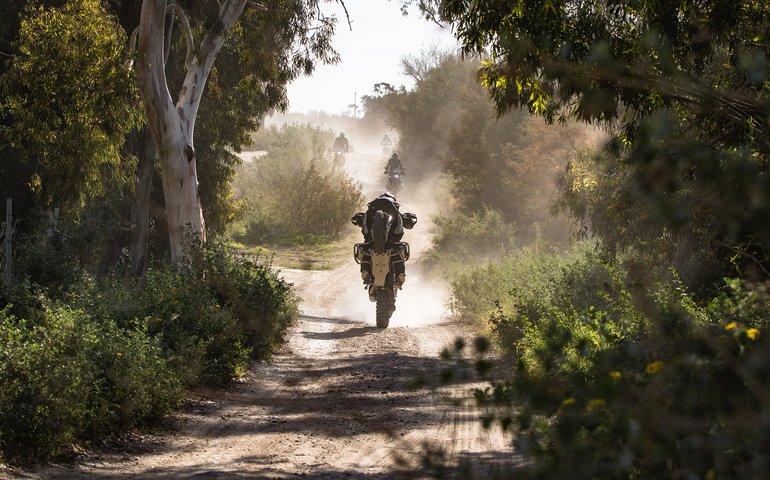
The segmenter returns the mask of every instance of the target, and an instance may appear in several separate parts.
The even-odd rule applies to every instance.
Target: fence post
[[[11,284],[12,274],[12,244],[13,228],[12,205],[12,198],[6,198],[6,214],[4,252],[5,256],[4,275],[4,279],[7,284]]]

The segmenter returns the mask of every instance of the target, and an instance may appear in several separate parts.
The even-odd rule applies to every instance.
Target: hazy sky
[[[289,112],[304,112],[321,110],[334,114],[350,112],[347,107],[354,102],[354,93],[360,100],[361,95],[372,94],[374,83],[387,82],[397,87],[403,85],[409,88],[414,84],[411,78],[401,74],[400,59],[407,54],[419,54],[433,45],[454,50],[457,46],[448,27],[442,28],[421,18],[414,8],[407,17],[401,14],[398,1],[378,0],[344,0],[351,22],[352,30],[347,24],[342,6],[335,2],[322,4],[327,13],[335,13],[339,21],[333,43],[341,58],[341,62],[333,66],[319,65],[312,77],[302,77],[288,86]]]

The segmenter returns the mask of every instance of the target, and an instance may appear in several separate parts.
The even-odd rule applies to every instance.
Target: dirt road
[[[127,445],[77,457],[76,464],[47,466],[19,478],[53,479],[122,478],[163,479],[311,478],[318,479],[362,478],[366,479],[421,478],[428,476],[423,463],[426,450],[443,451],[448,464],[469,462],[475,466],[470,471],[459,469],[435,472],[438,478],[489,478],[491,470],[515,461],[507,440],[498,430],[482,430],[478,413],[470,404],[452,405],[448,400],[466,395],[468,383],[439,388],[414,387],[417,378],[436,379],[447,365],[438,358],[439,352],[459,335],[467,335],[460,325],[451,322],[444,309],[445,295],[442,288],[422,280],[415,267],[408,271],[408,281],[399,297],[390,328],[381,330],[374,326],[374,307],[359,283],[357,267],[352,262],[339,269],[327,271],[286,270],[281,273],[294,284],[302,299],[302,316],[289,333],[286,345],[268,362],[256,364],[242,382],[225,391],[199,395],[171,420],[170,431],[144,437]]]

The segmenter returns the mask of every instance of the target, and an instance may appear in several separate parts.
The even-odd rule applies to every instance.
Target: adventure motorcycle
[[[395,310],[395,302],[400,285],[396,281],[395,265],[408,261],[410,254],[409,243],[389,240],[392,225],[399,219],[383,210],[376,210],[371,221],[370,231],[372,241],[364,243],[358,243],[354,245],[354,258],[357,264],[370,263],[370,272],[373,278],[371,282],[367,287],[370,301],[376,302],[376,325],[380,328],[387,328],[390,318]],[[352,218],[352,222],[363,229],[367,221],[365,213],[358,213]],[[403,219],[405,228],[412,228],[416,222],[415,214],[405,213]]]
[[[393,193],[394,195],[399,193],[403,186],[402,175],[402,171],[391,171],[388,175],[388,180],[386,186],[387,191]]]

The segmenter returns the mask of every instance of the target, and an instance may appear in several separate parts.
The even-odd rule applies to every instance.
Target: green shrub
[[[181,393],[179,382],[162,357],[157,343],[140,330],[122,331],[109,319],[97,319],[82,312],[62,307],[44,307],[35,322],[19,319],[0,309],[0,337],[2,357],[0,364],[0,449],[7,457],[55,455],[76,440],[124,429],[158,418],[168,412],[179,401]]]
[[[451,270],[454,264],[467,265],[469,259],[481,259],[496,258],[508,252],[514,247],[516,227],[505,222],[501,212],[486,208],[482,214],[475,214],[467,215],[457,210],[446,216],[437,216],[432,219],[434,223],[432,245],[429,256],[433,265]]]
[[[364,202],[361,186],[355,182],[343,171],[334,167],[329,152],[335,135],[332,131],[308,124],[287,124],[280,127],[269,127],[258,130],[253,136],[254,148],[265,150],[266,154],[244,164],[239,168],[234,181],[236,196],[244,202],[245,208],[241,219],[230,226],[229,233],[236,241],[252,244],[268,244],[291,245],[324,242],[337,239],[348,227],[351,215],[360,209]]]
[[[475,391],[475,398],[487,412],[484,423],[498,422],[512,433],[519,453],[531,460],[510,474],[516,478],[551,479],[555,478],[634,479],[657,478],[763,478],[770,467],[770,454],[766,447],[770,438],[770,342],[768,314],[770,310],[770,285],[750,285],[730,279],[720,293],[707,302],[699,302],[675,275],[656,276],[629,260],[624,268],[598,258],[592,250],[582,247],[560,258],[530,250],[518,252],[521,258],[485,267],[501,280],[507,279],[512,295],[489,316],[495,341],[508,355],[502,380],[492,380],[488,387]],[[508,278],[502,272],[523,273],[530,267],[530,277]],[[488,362],[476,362],[486,367],[478,373],[488,373]],[[504,270],[506,262],[518,268]]]
[[[224,305],[231,308],[239,325],[247,335],[247,342],[254,358],[264,358],[270,355],[277,346],[286,330],[297,319],[299,300],[290,284],[281,278],[269,263],[259,263],[247,257],[243,257],[221,244],[211,243],[205,251],[206,278],[216,297]]]
[[[247,208],[243,218],[231,230],[231,234],[237,241],[254,244],[269,243],[294,245],[321,240],[335,240],[349,226],[350,217],[365,203],[361,187],[342,171],[332,168],[326,161],[313,161],[307,164],[288,169],[279,167],[266,162],[259,169],[257,165],[250,165],[241,171],[240,175],[256,177],[255,185],[244,192]],[[263,170],[273,168],[268,173]]]
[[[298,301],[290,285],[280,278],[269,264],[261,264],[238,256],[225,246],[213,242],[192,256],[189,262],[174,269],[151,268],[143,278],[113,279],[98,287],[98,293],[90,294],[84,300],[88,309],[116,319],[123,328],[146,328],[149,335],[158,337],[164,353],[189,387],[201,384],[224,385],[243,373],[247,367],[249,357],[266,358],[298,315]]]

